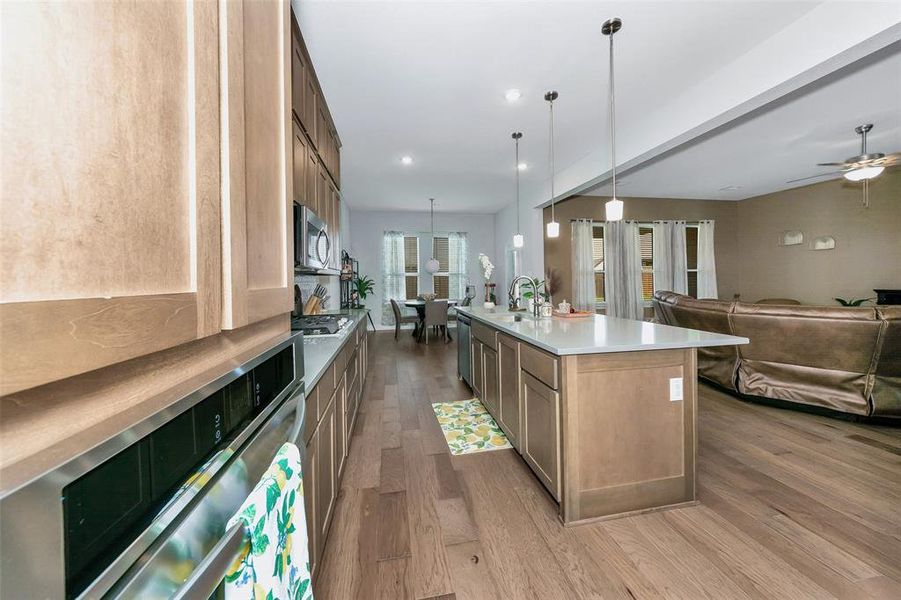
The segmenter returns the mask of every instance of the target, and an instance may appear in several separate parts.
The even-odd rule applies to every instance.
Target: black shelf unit
[[[348,254],[347,250],[342,250],[340,280],[340,309],[346,309],[359,308],[360,304],[359,299],[356,294],[354,282],[359,276],[359,262]]]

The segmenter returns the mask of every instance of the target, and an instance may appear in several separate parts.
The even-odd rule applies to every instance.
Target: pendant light
[[[513,236],[513,244],[514,248],[522,248],[524,245],[524,237],[520,225],[520,205],[519,198],[520,194],[519,167],[519,141],[523,135],[521,132],[514,132],[511,136],[515,144],[515,160],[514,165],[516,188],[516,213],[517,229]]]
[[[555,209],[554,205],[555,193],[554,183],[555,173],[554,123],[553,103],[558,97],[558,91],[550,91],[545,94],[544,98],[549,104],[549,155],[550,175],[551,219],[546,226],[546,233],[548,238],[555,238],[559,237],[559,224],[555,219]]]
[[[615,102],[614,79],[614,56],[613,35],[622,28],[622,20],[618,18],[613,18],[604,22],[601,27],[601,33],[609,38],[609,73],[610,81],[609,85],[610,95],[609,105],[610,107],[611,141],[612,182],[613,190],[612,197],[605,205],[605,217],[607,221],[618,221],[623,219],[623,202],[616,197],[616,167],[615,144]]]
[[[431,246],[432,250],[432,257],[426,262],[425,267],[426,271],[431,274],[438,272],[440,266],[438,261],[434,256],[434,242],[435,238],[434,227],[434,198],[430,198],[430,206],[431,236],[432,242]]]

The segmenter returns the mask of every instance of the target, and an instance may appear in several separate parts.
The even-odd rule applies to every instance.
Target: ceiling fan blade
[[[827,163],[817,163],[817,166],[836,166],[843,167],[848,166],[848,163],[844,162],[831,162]]]
[[[892,166],[897,164],[901,164],[901,151],[896,153],[889,154],[882,157],[871,161],[867,161],[867,166],[880,166],[887,167]]]
[[[842,171],[832,171],[834,172],[825,173],[806,177],[787,181],[786,183],[791,183],[803,181],[813,179],[834,175],[842,173]]]

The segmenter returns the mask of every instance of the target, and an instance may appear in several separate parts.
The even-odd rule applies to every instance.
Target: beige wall
[[[830,181],[749,199],[738,203],[740,224],[737,241],[740,251],[740,287],[743,299],[752,301],[765,297],[792,297],[809,304],[835,304],[834,297],[873,297],[873,287],[901,288],[901,169],[895,169],[870,183],[870,208],[861,207],[861,185],[839,180]],[[803,245],[784,247],[778,246],[778,237],[783,230],[801,230],[806,238]],[[809,241],[828,234],[836,239],[835,250],[809,251]]]
[[[715,247],[719,293],[721,297],[730,299],[739,291],[738,254],[735,242],[737,231],[737,203],[716,201],[655,198],[623,198],[625,205],[624,217],[629,220],[648,221],[667,219],[695,220],[712,219],[716,221],[715,238]],[[560,275],[562,283],[561,291],[555,294],[555,303],[572,297],[571,219],[589,218],[599,221],[604,220],[604,203],[608,198],[589,196],[577,196],[555,205],[556,219],[561,225],[559,239],[545,239],[545,267],[556,269]],[[550,208],[544,210],[544,222],[550,221]]]
[[[871,297],[873,287],[901,288],[901,170],[897,168],[871,183],[869,209],[861,207],[861,185],[834,180],[736,202],[651,198],[625,198],[625,218],[632,220],[682,219],[686,220],[711,219],[716,221],[716,255],[719,296],[726,300],[740,293],[743,300],[752,301],[767,297],[789,297],[811,304],[834,304],[833,297]],[[561,236],[555,240],[545,239],[545,265],[559,272],[563,285],[556,298],[572,298],[571,239],[570,219],[578,218],[603,219],[605,197],[577,196],[556,205],[556,218],[561,224]],[[783,247],[778,245],[779,233],[795,229],[801,230],[805,237],[805,245]],[[810,251],[807,243],[821,235],[832,235],[836,241],[836,249],[828,251]],[[544,222],[550,221],[550,209],[544,209]]]

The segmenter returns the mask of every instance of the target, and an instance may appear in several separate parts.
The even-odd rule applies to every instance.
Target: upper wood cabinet
[[[308,142],[305,136],[301,131],[299,126],[295,123],[293,126],[293,199],[301,204],[307,204],[306,199],[306,194],[308,189],[307,182],[309,167],[309,149]]]
[[[219,61],[219,20],[216,3],[170,2],[106,3],[57,2],[53,3],[0,2],[3,62],[0,96],[0,145],[3,149],[0,192],[0,395],[8,394],[174,346],[218,332],[221,326]]]
[[[222,145],[222,160],[227,170],[222,184],[223,254],[223,328],[235,328],[290,311],[293,304],[293,212],[291,208],[293,197],[293,137],[291,109],[291,18],[288,1],[274,2],[225,2],[224,7],[228,31],[220,47],[220,61],[224,66],[223,117],[227,138]]]
[[[326,101],[322,92],[301,33],[296,21],[292,19],[292,65],[291,69],[293,114],[298,123],[309,139],[309,148],[318,155],[327,172],[337,188],[340,188],[340,142]]]

